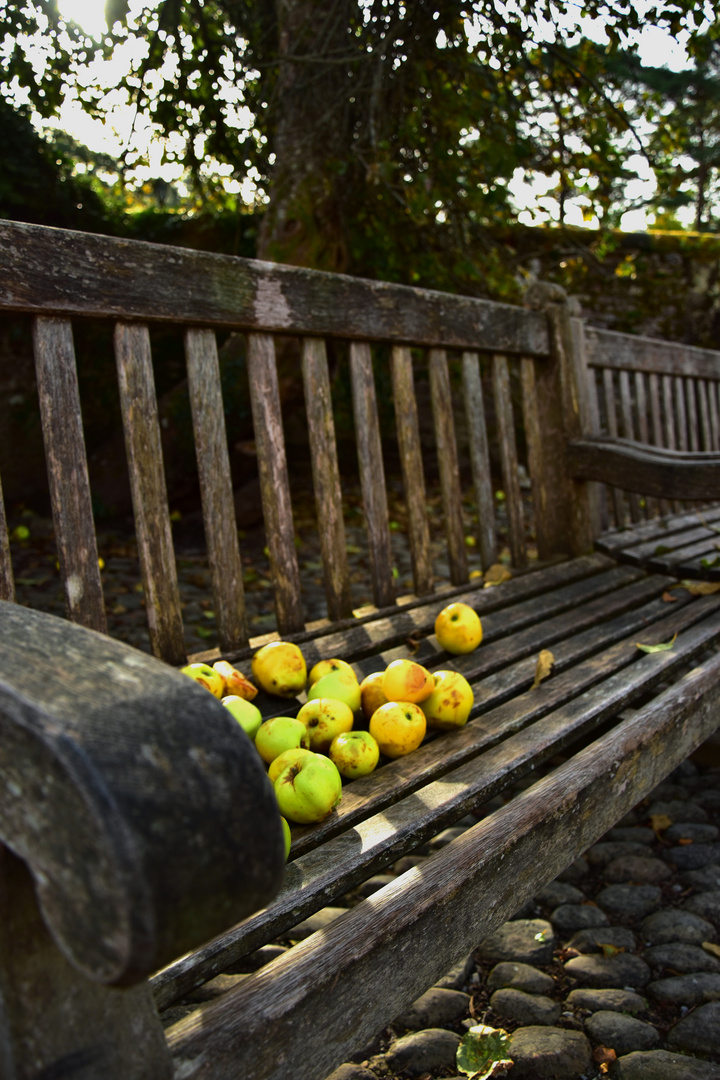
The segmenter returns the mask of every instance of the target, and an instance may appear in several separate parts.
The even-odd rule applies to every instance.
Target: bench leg
[[[0,1076],[5,1080],[41,1080],[63,1076],[63,1080],[115,1080],[168,1080],[172,1075],[172,1064],[147,981],[130,989],[116,989],[93,983],[73,967],[56,946],[43,922],[36,902],[32,878],[24,863],[0,844]]]

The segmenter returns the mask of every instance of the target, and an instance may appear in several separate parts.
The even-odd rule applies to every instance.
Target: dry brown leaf
[[[720,591],[720,582],[695,581],[685,580],[677,585],[672,586],[673,589],[683,588],[692,595],[699,596],[712,594]]]
[[[669,603],[678,602],[679,598],[672,595],[669,591],[665,591],[661,598],[663,602]]]
[[[679,838],[677,842],[679,846],[685,846],[693,844],[693,838]]]
[[[703,942],[701,948],[715,957],[720,958],[720,945],[715,944],[710,942]]]
[[[602,1046],[597,1046],[593,1052],[593,1057],[596,1063],[602,1065],[606,1065],[616,1060],[617,1056],[614,1049]]]
[[[502,564],[497,563],[491,565],[486,572],[484,576],[484,588],[498,585],[508,580],[510,580],[512,576],[509,570]]]
[[[664,831],[674,823],[668,815],[660,814],[655,814],[650,817],[650,824],[653,831],[657,834]]]
[[[549,650],[541,650],[538,656],[535,672],[535,677],[531,689],[537,688],[542,680],[546,678],[551,674],[554,663],[554,654]]]

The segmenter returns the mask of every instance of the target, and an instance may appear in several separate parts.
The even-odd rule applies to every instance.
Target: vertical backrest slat
[[[603,368],[602,372],[603,378],[603,393],[608,434],[611,438],[618,438],[618,424],[614,382],[612,369]],[[618,528],[623,526],[625,517],[623,496],[618,488],[613,487],[611,491],[615,523]]]
[[[676,410],[677,422],[677,427],[678,449],[686,452],[689,448],[689,442],[687,432],[687,414],[685,405],[684,382],[683,378],[679,376],[673,377],[674,389],[674,398]]]
[[[429,372],[432,408],[436,442],[451,582],[455,585],[461,585],[469,579],[462,513],[462,499],[448,364],[446,350],[431,349],[429,353]]]
[[[662,375],[662,388],[664,423],[664,447],[668,449],[677,449],[676,424],[675,426],[673,399],[673,381],[672,376],[666,375]]]
[[[620,427],[622,436],[627,439],[633,440],[635,436],[635,428],[633,420],[629,373],[627,369],[621,369],[619,373],[620,413]],[[636,524],[642,519],[639,496],[635,493],[628,493],[628,499],[631,521]]]
[[[695,391],[696,387],[695,380],[689,378],[684,380],[685,386],[685,397],[687,416],[689,449],[695,453],[700,450],[700,441],[699,422]]]
[[[551,537],[547,535],[547,516],[544,512],[547,501],[545,488],[542,481],[546,474],[546,464],[545,460],[546,448],[538,403],[535,360],[527,357],[521,359],[521,379],[523,418],[528,460],[528,468],[531,480],[535,513],[535,529],[538,554],[542,560],[553,553],[553,546]]]
[[[703,451],[711,451],[713,448],[713,437],[711,428],[709,406],[707,381],[704,379],[699,379],[696,384],[701,429],[700,436],[700,446]]]
[[[183,664],[186,659],[177,575],[172,541],[149,333],[145,325],[118,322],[115,327],[114,342],[121,406],[139,555],[151,646],[154,654],[171,664]]]
[[[664,446],[663,422],[662,413],[660,376],[654,372],[649,374],[648,379],[650,402],[651,435],[650,442],[659,447]],[[661,515],[670,511],[670,505],[666,500],[660,499],[658,504]]]
[[[433,571],[430,547],[429,527],[427,515],[424,476],[417,409],[415,398],[411,350],[404,346],[393,346],[391,363],[393,392],[397,434],[407,509],[412,568],[416,595],[427,595],[433,591]]]
[[[59,563],[64,586],[66,610],[70,620],[101,632],[106,632],[106,620],[90,491],[71,322],[67,319],[42,317],[33,321],[33,339],[36,373],[52,511]]]
[[[712,379],[707,382],[708,401],[710,420],[711,444],[711,450],[717,451],[720,447],[720,411],[718,407],[718,383]]]
[[[227,652],[247,644],[248,638],[245,616],[242,563],[238,543],[216,339],[214,331],[203,329],[187,329],[184,336],[188,381],[200,485],[200,490],[215,615],[220,649]]]
[[[325,341],[317,338],[305,338],[302,344],[302,365],[305,401],[308,426],[317,517],[329,618],[335,620],[350,616],[352,612],[339,472]]]
[[[646,374],[640,371],[634,371],[634,379],[635,397],[637,409],[638,433],[641,442],[647,444],[651,443],[648,410],[648,399],[646,389]],[[659,514],[659,504],[657,499],[647,496],[646,503],[647,515],[651,517]]]
[[[14,579],[5,509],[1,482],[0,485],[0,600],[15,602],[15,596]]]
[[[304,617],[301,599],[299,571],[294,540],[294,528],[281,411],[274,340],[271,334],[249,333],[247,362],[253,420],[257,450],[262,503],[272,579],[274,584],[277,623],[280,635],[304,630]]]
[[[498,438],[506,506],[508,515],[509,544],[513,566],[520,568],[526,565],[527,559],[525,544],[523,512],[519,485],[517,451],[507,358],[501,354],[494,354],[492,360],[494,399],[498,430]]]
[[[478,519],[478,539],[483,570],[497,562],[498,553],[495,522],[494,499],[490,466],[490,460],[480,367],[479,355],[474,352],[463,352],[462,360],[463,393],[468,436],[468,444]]]
[[[368,343],[352,342],[350,346],[350,363],[356,443],[368,541],[374,603],[379,607],[392,605],[396,601],[392,573],[392,558],[385,478],[371,349]]]

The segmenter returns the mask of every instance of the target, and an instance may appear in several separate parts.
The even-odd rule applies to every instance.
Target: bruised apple
[[[337,768],[329,758],[314,753],[309,756],[305,756],[286,768],[275,781],[274,788],[280,814],[290,821],[300,824],[308,824],[322,821],[340,801],[342,794],[342,780]]]
[[[435,687],[430,696],[420,705],[427,719],[428,727],[438,730],[447,730],[462,726],[466,723],[471,711],[474,699],[473,691],[469,683],[460,673],[450,670],[434,671]]]
[[[378,743],[370,733],[365,731],[349,731],[335,736],[329,748],[329,756],[336,766],[342,777],[352,780],[371,773],[377,765],[380,753]]]
[[[426,733],[427,723],[425,715],[419,706],[410,702],[391,701],[376,710],[370,720],[369,731],[378,744],[381,753],[390,758],[396,758],[407,754],[419,747]]]
[[[284,751],[277,756],[270,764],[268,768],[268,777],[273,784],[283,770],[297,761],[301,758],[311,753],[311,750],[301,747],[296,747]]]
[[[360,684],[361,700],[361,705],[364,716],[369,721],[373,713],[382,705],[386,704],[389,701],[382,689],[385,670],[370,674],[364,678]]]
[[[299,711],[297,719],[306,724],[308,732],[310,749],[318,753],[326,753],[335,737],[340,734],[351,730],[353,725],[353,713],[348,705],[339,700],[328,698],[316,698],[308,701]]]
[[[258,692],[257,687],[230,663],[226,661],[217,661],[212,665],[214,670],[220,674],[225,684],[224,696],[236,696],[251,701],[255,698]]]
[[[421,665],[409,659],[399,659],[392,662],[387,668],[384,675],[382,686],[383,691],[389,702],[421,702],[431,694],[434,685],[431,673]]]
[[[306,663],[297,645],[288,642],[276,641],[263,646],[253,657],[251,663],[253,675],[260,687],[267,692],[282,697],[291,698],[296,696],[305,688],[307,677]]]
[[[216,698],[221,699],[225,692],[224,688],[225,684],[222,676],[209,665],[202,663],[192,663],[180,669],[182,673],[192,678],[200,685],[211,692]]]

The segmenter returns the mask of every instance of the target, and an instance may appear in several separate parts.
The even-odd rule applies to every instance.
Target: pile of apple
[[[295,717],[277,716],[263,722],[261,712],[252,702],[258,691],[254,684],[227,662],[189,665],[182,669],[221,700],[249,736],[269,770],[281,815],[292,822],[306,824],[322,821],[341,800],[343,779],[352,780],[373,772],[381,755],[393,759],[406,755],[420,746],[428,729],[448,730],[465,725],[473,705],[473,691],[466,679],[453,669],[431,672],[411,659],[399,659],[359,682],[351,665],[337,658],[320,661],[307,673],[306,662],[297,644],[279,641],[264,645],[252,658],[252,674],[260,689],[282,698],[295,698],[307,688],[307,700]],[[452,603],[439,613],[434,628],[440,646],[452,654],[472,652],[482,641],[482,627],[476,612],[464,603]],[[354,728],[356,716],[363,716],[369,729]],[[289,847],[289,829],[285,821],[286,843]]]

